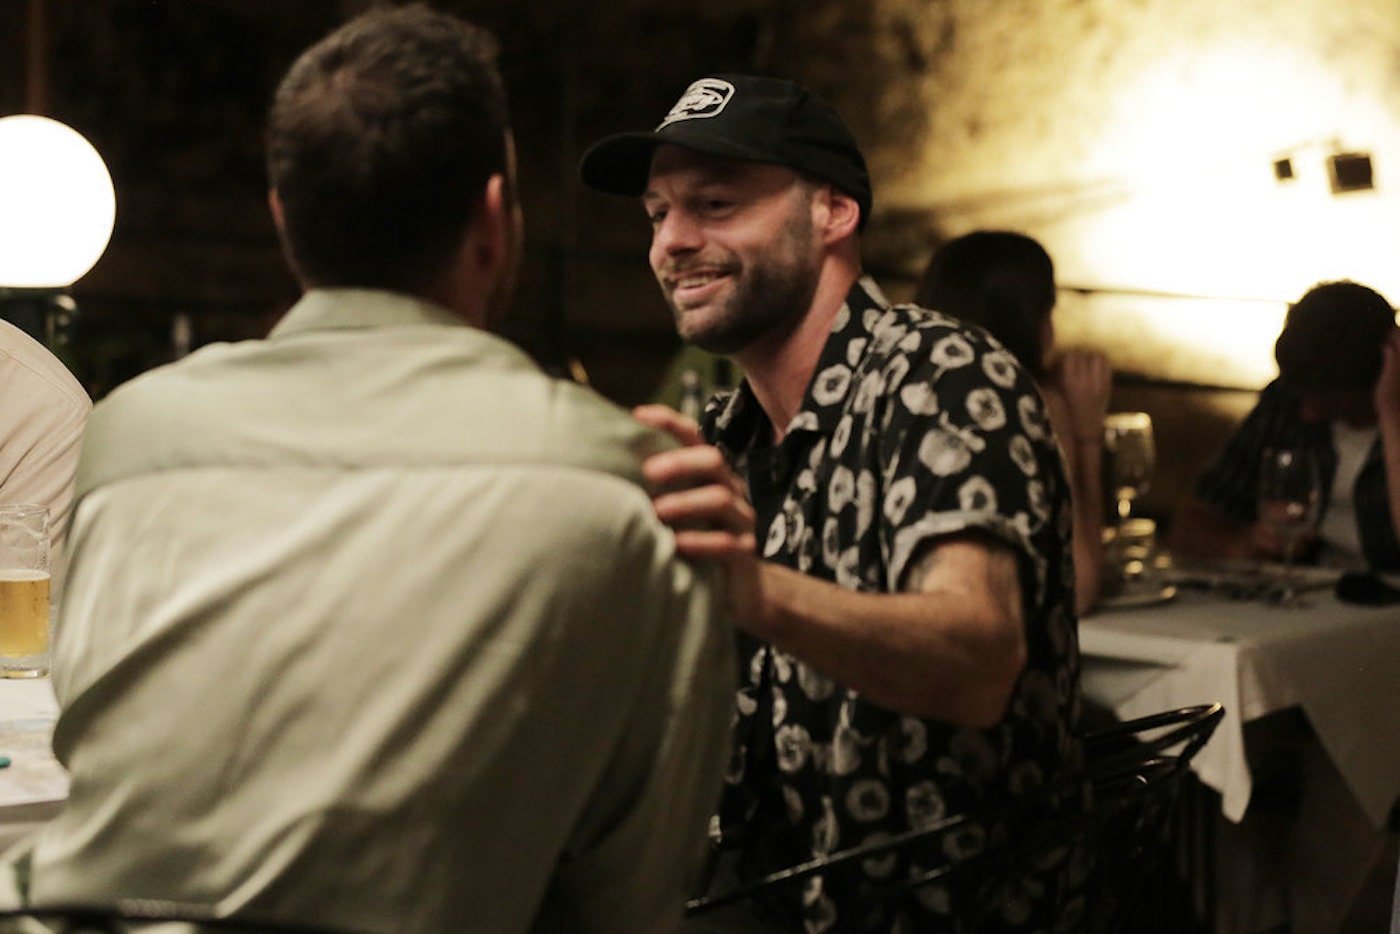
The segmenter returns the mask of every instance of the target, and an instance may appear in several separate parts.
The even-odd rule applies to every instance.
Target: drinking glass
[[[1156,546],[1156,526],[1154,520],[1144,517],[1131,517],[1105,529],[1104,540],[1104,568],[1112,575],[1103,585],[1126,585],[1149,580],[1153,577],[1152,568]]]
[[[1261,463],[1258,490],[1258,516],[1282,543],[1283,577],[1277,603],[1300,605],[1295,568],[1298,546],[1304,535],[1317,524],[1320,508],[1320,478],[1316,462],[1309,452],[1298,448],[1283,447],[1265,449]]]
[[[1120,412],[1107,414],[1104,423],[1104,443],[1109,462],[1108,476],[1116,503],[1119,526],[1130,516],[1134,501],[1148,490],[1155,464],[1155,451],[1152,421],[1147,412]]]
[[[48,509],[39,504],[0,504],[0,676],[7,678],[32,678],[47,675],[49,667],[50,586]]]

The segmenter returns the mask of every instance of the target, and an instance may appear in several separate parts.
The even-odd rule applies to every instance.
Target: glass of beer
[[[50,587],[48,510],[46,506],[34,504],[0,504],[0,676],[7,678],[33,678],[47,675],[49,669]]]

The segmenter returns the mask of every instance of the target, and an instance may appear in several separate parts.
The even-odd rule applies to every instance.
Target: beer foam
[[[49,580],[51,575],[48,570],[30,569],[0,568],[0,581],[7,582],[34,581]]]

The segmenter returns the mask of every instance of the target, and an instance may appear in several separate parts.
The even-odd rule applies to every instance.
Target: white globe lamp
[[[81,134],[62,123],[47,117],[23,114],[0,118],[0,289],[27,290],[62,290],[90,271],[108,245],[115,221],[115,195],[109,171],[99,153]]]

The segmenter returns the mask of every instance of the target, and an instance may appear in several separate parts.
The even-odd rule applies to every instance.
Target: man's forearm
[[[761,613],[750,615],[750,630],[876,704],[907,715],[934,718],[966,726],[987,727],[1001,720],[1027,657],[1014,557],[1008,556],[1011,568],[1010,587],[980,577],[977,556],[947,552],[945,546],[938,549],[949,562],[920,583],[919,592],[876,594],[851,591],[772,564],[761,565]]]
[[[1104,514],[1102,492],[1102,443],[1096,439],[1092,441],[1075,440],[1075,455],[1070,459],[1073,520],[1072,550],[1075,564],[1076,610],[1081,616],[1089,611],[1097,601],[1101,584],[1104,550],[1103,542]]]

